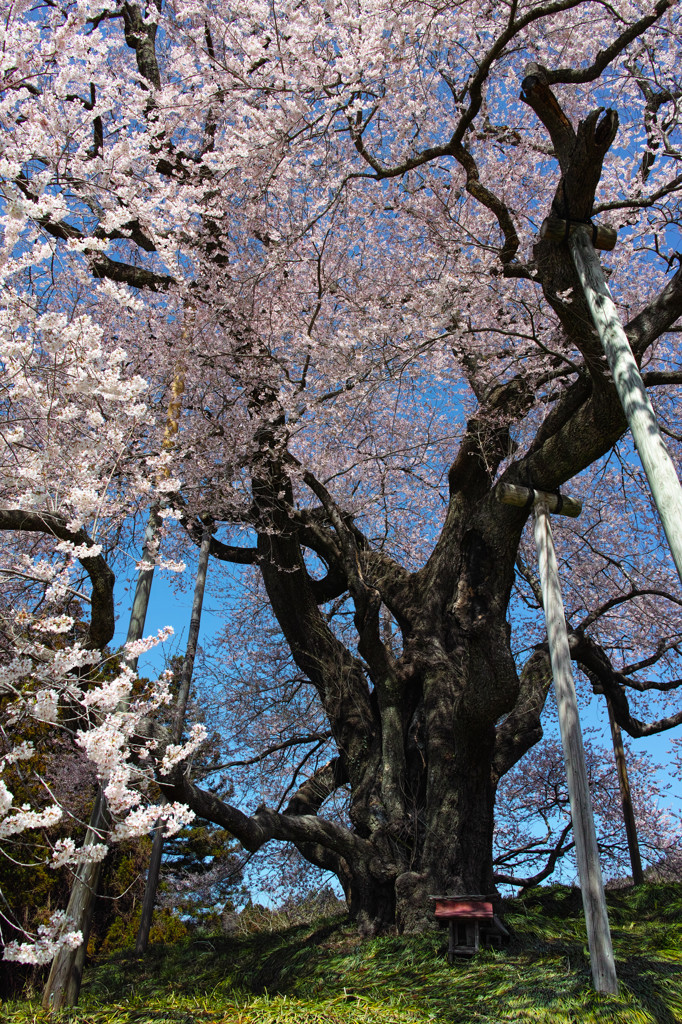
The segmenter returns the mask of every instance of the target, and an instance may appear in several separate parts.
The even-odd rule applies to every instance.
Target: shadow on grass
[[[647,1010],[658,1024],[679,1024],[682,1020],[682,958],[676,962],[669,962],[642,957],[634,956],[617,965],[620,980]]]
[[[435,931],[418,936],[389,936],[362,942],[347,917],[328,918],[276,932],[234,937],[192,938],[168,947],[152,946],[143,960],[130,953],[116,954],[88,969],[80,1008],[68,1019],[86,1024],[234,1024],[392,1024],[399,1021],[438,1022],[444,1024],[502,1024],[525,1021],[548,1024],[677,1024],[682,1021],[682,885],[659,885],[607,893],[622,993],[617,997],[600,996],[592,989],[579,890],[557,887],[540,890],[506,904],[506,920],[513,937],[506,951],[483,950],[476,958],[448,965],[446,931]],[[8,1017],[17,1024],[36,1024],[41,1015]]]
[[[313,930],[308,926],[295,926],[287,929],[237,938],[215,937],[185,940],[170,946],[151,945],[143,958],[127,951],[111,955],[106,961],[93,965],[86,975],[80,1001],[89,1005],[97,1001],[152,1000],[180,990],[186,995],[247,989],[253,992],[277,991],[278,963],[281,974],[285,972],[288,960],[294,962],[300,953],[338,930],[347,920],[345,916],[336,916]]]

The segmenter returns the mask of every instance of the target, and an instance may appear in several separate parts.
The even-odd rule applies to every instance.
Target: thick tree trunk
[[[396,921],[396,891],[394,882],[382,882],[373,876],[370,863],[358,862],[353,867],[350,884],[345,892],[351,917],[356,922],[358,930],[363,937],[371,937],[393,929]]]
[[[250,817],[178,776],[164,786],[168,798],[183,800],[198,814],[228,829],[251,851],[272,839],[291,840],[310,861],[337,874],[362,934],[397,929],[412,933],[436,926],[430,895],[494,894],[492,851],[495,794],[498,779],[541,737],[539,714],[547,692],[547,672],[538,670],[519,678],[511,649],[507,612],[518,542],[526,512],[498,504],[490,491],[489,465],[468,450],[449,476],[453,498],[438,546],[423,569],[410,574],[386,556],[367,550],[331,506],[327,510],[344,550],[325,549],[330,562],[342,562],[354,608],[357,647],[345,645],[318,607],[328,599],[309,577],[295,530],[287,517],[259,537],[259,565],[272,608],[296,664],[317,692],[336,745],[338,755],[303,783],[282,814],[261,807]],[[350,788],[349,828],[325,820],[322,805],[342,785]],[[403,644],[394,646],[382,631],[382,606],[400,631]],[[263,505],[269,489],[264,482],[259,499]],[[328,504],[324,488],[318,488],[321,499]]]
[[[364,936],[397,929],[416,933],[435,926],[431,895],[495,894],[492,854],[495,797],[498,778],[539,738],[539,714],[547,689],[546,670],[519,680],[511,653],[507,623],[499,611],[505,603],[489,596],[477,603],[469,601],[467,607],[479,610],[467,622],[460,607],[457,621],[451,600],[440,620],[419,610],[417,625],[400,656],[404,674],[395,676],[394,701],[381,703],[377,691],[360,690],[353,723],[346,714],[336,739],[339,754],[303,784],[282,814],[260,807],[251,818],[179,776],[165,786],[167,798],[185,800],[198,814],[226,828],[253,851],[271,839],[292,840],[307,859],[337,874],[345,891],[351,913]],[[349,829],[326,821],[320,812],[325,799],[340,787],[350,786]],[[332,727],[343,695],[352,693],[356,663],[348,653],[341,674],[330,660],[328,679],[341,679],[329,703]],[[345,744],[346,732],[357,724],[355,743]],[[326,662],[310,660],[311,674]],[[322,639],[331,646],[334,639],[327,632]],[[521,711],[515,706],[520,694],[524,705]]]
[[[410,820],[411,834],[404,821],[399,824],[388,821],[384,830],[378,830],[371,839],[376,847],[376,859],[353,865],[346,889],[351,914],[363,934],[374,934],[397,927],[400,931],[419,932],[434,926],[432,896],[439,894],[493,894],[495,890],[493,875],[492,850],[495,792],[492,758],[494,735],[468,737],[453,728],[451,735],[451,751],[445,764],[424,769],[427,797],[422,806],[414,807]],[[396,864],[395,874],[388,880],[377,877],[377,868],[383,873],[390,863]],[[380,813],[374,802],[373,812],[375,817]]]
[[[371,771],[371,778],[353,794],[351,817],[357,821],[372,820],[376,825],[368,837],[377,850],[377,861],[383,868],[394,863],[396,871],[391,883],[371,879],[372,865],[365,865],[364,873],[355,868],[350,886],[350,910],[364,933],[372,933],[397,926],[400,931],[418,932],[434,926],[432,895],[495,894],[492,848],[497,777],[493,768],[496,736],[495,723],[500,714],[499,694],[509,693],[510,698],[518,692],[518,682],[508,646],[507,630],[489,623],[481,630],[487,638],[485,648],[473,637],[458,642],[455,653],[423,675],[423,697],[403,730],[404,746],[387,772],[387,744],[382,744],[383,772]],[[403,814],[393,814],[380,781],[388,774],[393,781],[388,793],[394,793],[394,779],[402,777]],[[492,688],[499,699],[488,699]],[[424,735],[421,746],[415,736]]]

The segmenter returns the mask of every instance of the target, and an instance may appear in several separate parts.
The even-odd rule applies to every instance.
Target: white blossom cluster
[[[196,723],[191,728],[189,736],[187,740],[184,744],[169,744],[166,748],[161,764],[160,769],[161,774],[167,775],[175,765],[186,759],[189,755],[200,747],[207,737],[207,730],[202,724]]]
[[[138,676],[124,662],[115,676],[98,680],[73,674],[73,669],[97,666],[101,654],[87,651],[78,645],[54,652],[32,642],[25,653],[0,669],[0,686],[14,698],[8,706],[8,720],[17,723],[25,716],[43,724],[60,725],[67,706],[70,716],[79,707],[82,727],[76,730],[75,741],[95,767],[112,817],[112,828],[97,840],[78,846],[69,836],[54,841],[50,866],[55,869],[104,859],[111,843],[145,835],[161,817],[171,835],[195,818],[193,812],[177,802],[161,805],[149,804],[146,793],[156,758],[156,741],[132,743],[142,720],[170,702],[170,673],[165,673],[140,696],[133,695]],[[16,835],[28,829],[49,828],[61,820],[64,812],[57,801],[38,809],[26,804],[17,807],[6,781],[0,775],[0,840]],[[42,927],[35,941],[9,943],[3,957],[29,963],[47,963],[63,945],[78,945],[79,933],[66,929],[62,918],[55,916],[49,926]],[[158,753],[165,771],[191,755],[205,739],[206,729],[194,726],[186,743]],[[20,761],[29,764],[37,751],[33,743],[23,740],[0,759],[0,772]],[[169,637],[173,629],[167,628],[123,648],[127,657],[136,657]],[[25,626],[32,626],[31,616],[25,616]],[[60,636],[61,622],[53,632]]]
[[[3,959],[22,963],[39,965],[51,962],[62,947],[77,948],[83,940],[82,932],[78,930],[68,929],[68,922],[64,912],[59,911],[52,914],[49,924],[38,926],[38,934],[35,940],[23,943],[12,941],[5,948]]]
[[[113,676],[100,672],[102,653],[89,647],[79,633],[77,621],[63,609],[68,600],[91,601],[81,579],[89,560],[101,560],[104,548],[99,539],[82,541],[84,526],[93,538],[113,528],[130,509],[130,497],[172,493],[181,482],[166,469],[169,457],[165,450],[142,461],[135,455],[137,438],[155,424],[145,378],[129,371],[126,348],[104,343],[104,331],[89,314],[34,313],[18,300],[5,273],[11,264],[0,259],[0,384],[9,400],[0,412],[0,508],[56,516],[73,538],[42,542],[35,550],[3,554],[0,567],[6,578],[40,590],[43,613],[34,615],[23,606],[1,610],[13,645],[13,656],[0,662],[0,695],[6,698],[4,710],[10,734],[20,737],[23,720],[58,729],[68,728],[96,770],[112,817],[112,829],[98,841],[79,846],[70,838],[56,840],[49,865],[54,868],[103,859],[111,843],[144,834],[161,814],[173,833],[194,816],[180,805],[150,806],[147,793],[157,757],[155,742],[131,745],[140,721],[170,701],[169,680],[165,675],[136,695],[137,676],[127,664],[166,640],[174,632],[170,627],[124,647],[122,664]],[[32,762],[33,744],[20,740],[0,761],[0,839],[17,836],[28,829],[49,828],[64,818],[57,793],[46,806],[17,805],[7,771],[19,761]],[[74,943],[74,935],[58,919],[42,930],[35,942],[8,945],[4,958],[35,962],[48,961],[61,946]],[[109,284],[103,287],[104,300],[136,313],[129,292]],[[203,736],[193,732],[187,745],[171,748],[173,765],[195,751]],[[154,553],[154,566],[183,573],[184,562]],[[25,202],[9,219],[16,229],[32,214]],[[54,214],[54,197],[45,196],[41,208]],[[50,254],[36,245],[31,254],[33,262]],[[21,269],[15,259],[11,265],[13,273]],[[170,524],[173,510],[164,509]]]
[[[145,396],[149,386],[142,376],[126,374],[127,353],[123,348],[103,346],[103,329],[85,314],[70,319],[63,313],[32,314],[23,310],[21,328],[17,323],[16,299],[10,289],[0,290],[0,347],[3,363],[3,379],[11,382],[12,416],[0,416],[0,434],[5,440],[4,455],[0,455],[0,498],[5,508],[42,509],[62,515],[72,533],[94,518],[116,514],[121,499],[110,488],[112,472],[126,477],[130,442],[153,419]],[[100,544],[78,544],[62,539],[55,548],[72,559],[93,557],[101,552]],[[20,463],[8,455],[20,448]]]

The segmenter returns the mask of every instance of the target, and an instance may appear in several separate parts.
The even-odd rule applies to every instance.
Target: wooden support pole
[[[138,573],[133,601],[132,605],[126,642],[130,643],[140,640],[143,634],[146,617],[150,601],[150,595],[154,576],[160,529],[162,520],[157,509],[153,508],[150,512],[144,535],[141,563],[146,568],[140,568]],[[133,672],[137,671],[138,657],[127,657],[125,662]]]
[[[496,493],[499,501],[519,507],[534,507],[535,515],[534,535],[537,549],[544,610],[570,801],[571,814],[594,986],[596,991],[617,994],[618,986],[607,912],[583,746],[564,610],[549,515],[550,505],[561,514],[577,516],[581,508],[580,502],[565,496],[500,483]]]
[[[204,523],[198,562],[186,651],[180,677],[175,720],[172,735],[172,743],[180,744],[185,721],[185,717],[198,642],[212,536],[211,523]]]
[[[62,947],[53,960],[42,997],[42,1008],[50,1013],[76,1004],[80,990],[87,946],[102,866],[102,861],[84,861],[77,866],[67,906],[65,930],[81,930],[82,941],[78,948]],[[100,785],[97,792],[83,846],[99,843],[106,839],[110,824],[106,801]]]
[[[175,744],[181,743],[198,641],[212,535],[211,525],[205,522],[202,536],[186,651],[181,672],[175,718],[170,740]],[[139,956],[145,953],[148,945],[158,884],[163,850],[165,829],[163,821],[158,819],[155,826],[153,842],[144,895],[142,912],[136,940],[136,952]]]
[[[658,511],[679,576],[682,581],[682,492],[675,468],[662,438],[652,406],[601,268],[600,262],[590,237],[589,228],[581,227],[569,236],[568,244],[594,322],[600,337],[628,423]]]
[[[83,941],[77,948],[61,947],[54,960],[43,992],[42,1005],[47,1010],[76,1005],[78,1001],[90,927],[101,873],[101,862],[85,862],[76,871],[66,914],[67,921],[74,929],[82,931]],[[150,597],[162,520],[157,508],[152,508],[145,531],[141,568],[138,574],[126,642],[130,643],[142,639]],[[182,396],[184,389],[184,366],[180,362],[176,368],[168,410],[163,444],[164,450],[171,450],[178,430]],[[98,784],[95,803],[83,847],[97,842],[108,829],[109,815],[102,785]],[[187,304],[185,322],[183,328],[183,344],[194,330],[194,308]],[[136,673],[138,657],[126,658],[126,664]],[[126,701],[122,701],[116,710],[125,710]],[[168,478],[167,468],[162,475]]]
[[[644,881],[636,824],[621,730],[614,716],[612,705],[601,684],[593,682],[593,690],[595,694],[604,695],[608,714],[618,778],[622,810],[628,845],[634,885],[641,885]]]
[[[614,717],[611,702],[606,698],[619,783],[621,802],[632,870],[633,882],[635,886],[643,884],[644,878],[638,840],[637,831],[621,731],[619,726]]]
[[[85,861],[76,869],[66,912],[66,918],[72,930],[81,930],[83,938],[79,947],[62,946],[55,956],[42,995],[42,1008],[50,1011],[77,1004],[79,996],[90,928],[94,912],[102,866],[101,861]],[[137,641],[142,638],[153,579],[158,532],[161,521],[157,511],[152,509],[145,531],[142,563],[149,567],[141,569],[138,575],[129,623],[127,642]],[[98,783],[94,805],[83,847],[105,840],[109,827],[109,816],[102,784]],[[137,670],[138,658],[126,658],[126,663],[133,671]],[[125,710],[126,703],[122,701],[117,710]]]
[[[535,499],[535,535],[552,669],[567,776],[572,821],[594,987],[598,992],[617,993],[618,987],[594,823],[565,619],[548,509],[545,501]]]
[[[152,847],[148,869],[140,921],[136,938],[135,952],[139,956],[143,955],[147,950],[158,886],[164,843],[164,824],[163,819],[159,818],[154,826]]]

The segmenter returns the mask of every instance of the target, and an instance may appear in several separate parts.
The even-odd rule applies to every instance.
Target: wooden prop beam
[[[62,946],[53,960],[42,997],[42,1008],[50,1013],[75,1004],[78,999],[89,936],[102,867],[102,861],[89,860],[77,865],[65,914],[64,930],[79,930],[84,938],[77,949]],[[111,824],[102,787],[98,786],[97,793],[84,841],[84,846],[105,842]]]
[[[614,716],[612,705],[602,686],[593,684],[594,694],[603,694],[606,702],[614,751],[614,757],[618,774],[621,802],[632,870],[633,884],[636,886],[644,883],[644,877],[639,846],[635,816],[630,787],[624,748],[621,730]]]
[[[675,468],[661,435],[655,414],[607,284],[587,227],[579,225],[580,229],[570,235],[568,242],[571,253],[594,323],[599,334],[628,423],[657,508],[679,577],[682,582],[682,492]]]
[[[565,616],[550,522],[549,501],[558,502],[558,496],[517,487],[510,491],[509,485],[500,485],[499,500],[506,504],[519,505],[519,492],[526,492],[533,502],[535,514],[534,536],[537,549],[544,610],[567,779],[580,885],[585,916],[593,982],[596,991],[617,994],[618,985],[606,906],[576,695]],[[564,505],[572,499],[563,498]],[[526,499],[522,505],[531,505]],[[573,507],[581,503],[572,502]]]
[[[615,719],[610,701],[606,698],[615,757],[618,774],[622,808],[632,870],[633,882],[635,886],[643,884],[645,880],[642,865],[637,832],[636,822],[632,800],[621,730]]]
[[[535,534],[550,654],[567,778],[580,885],[585,915],[593,981],[596,991],[617,994],[618,986],[607,912],[583,746],[564,610],[547,503],[540,501],[535,504]]]
[[[84,861],[75,874],[66,913],[67,920],[74,929],[82,931],[83,941],[76,949],[62,946],[55,957],[43,992],[42,1005],[45,1010],[56,1010],[66,1006],[76,1005],[79,995],[90,927],[92,921],[102,865],[101,861]],[[162,520],[157,509],[152,508],[146,527],[141,561],[143,566],[138,574],[126,642],[134,642],[142,638],[150,597]],[[184,368],[180,363],[176,369],[168,410],[163,445],[164,450],[172,449],[178,429],[184,383]],[[97,794],[84,842],[84,848],[97,842],[108,833],[109,814],[102,786],[98,783]],[[195,319],[193,306],[185,306],[186,318],[183,327],[183,352],[194,327]],[[129,657],[124,661],[133,671],[137,671],[138,657]],[[127,700],[119,702],[117,710],[126,710]],[[163,474],[167,478],[170,472],[166,469]]]

